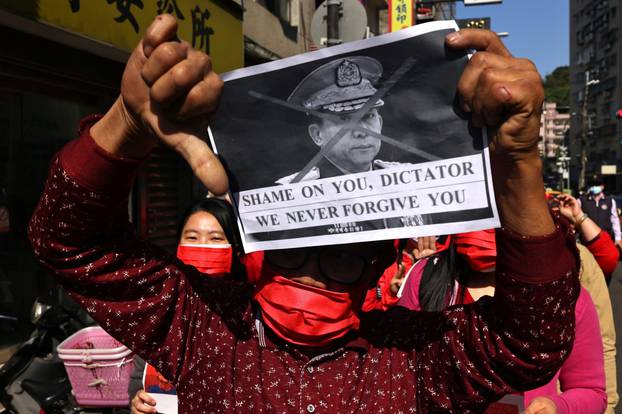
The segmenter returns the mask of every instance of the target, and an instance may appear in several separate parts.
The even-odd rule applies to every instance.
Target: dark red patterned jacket
[[[115,158],[98,147],[88,133],[88,123],[79,139],[68,144],[53,162],[44,193],[30,224],[29,235],[36,254],[70,293],[108,331],[151,363],[178,387],[180,413],[377,413],[480,412],[487,403],[508,392],[537,387],[553,376],[570,349],[574,330],[574,306],[579,290],[574,239],[562,229],[545,237],[527,238],[505,231],[498,231],[497,295],[468,306],[455,306],[441,313],[412,312],[400,307],[363,316],[361,328],[329,352],[311,358],[295,347],[277,340],[263,326],[251,302],[251,288],[245,283],[226,279],[202,281],[196,271],[152,245],[137,239],[127,219],[127,196],[139,161]]]

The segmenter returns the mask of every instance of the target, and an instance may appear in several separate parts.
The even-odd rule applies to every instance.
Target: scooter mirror
[[[40,302],[36,299],[31,310],[31,321],[33,324],[37,324],[45,313],[47,311],[51,308],[51,306]]]

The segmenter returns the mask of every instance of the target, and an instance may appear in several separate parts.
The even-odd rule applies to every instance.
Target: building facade
[[[619,32],[622,28],[622,11],[620,0],[570,0],[570,71],[571,93],[570,111],[571,115],[570,130],[571,179],[575,188],[579,187],[582,168],[582,155],[585,155],[585,181],[600,174],[602,165],[617,165],[617,171],[622,171],[622,123],[615,118],[616,111],[622,107],[622,43]],[[622,192],[622,180],[619,175],[603,176],[609,192],[616,193]]]
[[[415,24],[419,24],[435,20],[450,20],[455,18],[455,4],[451,2],[443,3],[426,3],[416,2],[415,15]],[[388,32],[388,8],[386,0],[368,0],[364,2],[366,7],[370,35],[380,35]]]
[[[539,150],[543,161],[543,170],[545,186],[562,191],[569,188],[569,172],[567,139],[569,130],[570,116],[568,107],[558,107],[556,103],[552,102],[544,102],[541,118]]]
[[[539,148],[541,156],[548,159],[554,159],[558,154],[560,147],[564,145],[564,138],[569,128],[570,120],[570,115],[567,107],[557,107],[557,104],[553,102],[544,102],[541,118],[540,135],[540,139]]]
[[[0,165],[0,314],[14,316],[27,321],[35,297],[43,296],[55,286],[35,259],[26,234],[27,225],[42,191],[51,158],[67,142],[75,136],[79,120],[86,115],[104,112],[118,96],[121,77],[127,58],[156,14],[167,12],[176,16],[179,24],[179,36],[212,55],[215,71],[221,72],[243,66],[242,8],[240,3],[232,0],[180,0],[124,2],[85,0],[0,0]],[[168,248],[176,244],[178,217],[193,198],[192,173],[177,155],[166,149],[158,149],[146,163],[136,182],[128,209],[137,231],[144,237]]]
[[[311,38],[311,21],[319,1],[313,0],[245,0],[244,5],[244,51],[245,65],[248,66],[294,55],[317,49]]]
[[[311,37],[311,24],[315,11],[325,3],[321,0],[245,0],[243,4],[244,8],[244,51],[245,65],[249,66],[295,55],[301,53],[316,50],[320,47]],[[360,30],[369,37],[388,33],[388,8],[386,0],[366,0],[361,2],[365,9],[367,16],[367,30]],[[455,13],[455,5],[451,2],[425,5],[418,4],[415,11],[416,24],[434,20],[454,19]]]

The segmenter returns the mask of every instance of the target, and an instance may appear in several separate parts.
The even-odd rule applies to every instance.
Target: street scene
[[[622,414],[618,385],[622,383],[622,140],[622,4],[615,0],[9,0],[0,2],[0,306],[0,414],[355,413]]]

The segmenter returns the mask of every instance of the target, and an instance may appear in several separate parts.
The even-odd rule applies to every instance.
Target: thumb
[[[178,27],[176,19],[170,14],[163,14],[157,16],[145,32],[142,41],[142,52],[147,59],[153,50],[158,46],[164,42],[177,40],[177,29]]]
[[[157,402],[156,401],[150,394],[143,390],[142,389],[139,395],[139,398],[145,403],[152,406],[155,406]]]
[[[185,134],[174,147],[177,152],[179,152],[189,165],[197,178],[204,184],[209,191],[216,195],[223,195],[228,189],[228,179],[224,168],[217,156],[212,152],[207,143],[198,137],[198,134]]]
[[[397,267],[397,271],[394,277],[395,278],[398,280],[402,280],[404,278],[405,274],[405,269],[406,271],[404,264],[400,262]]]
[[[492,88],[491,93],[492,97],[503,106],[510,117],[498,130],[502,135],[506,134],[515,138],[522,142],[524,148],[536,146],[538,141],[537,132],[540,122],[540,114],[544,93],[542,87],[534,88],[532,83],[525,79],[518,79],[513,81],[505,83],[498,83]],[[536,132],[536,137],[531,136],[534,129]]]

